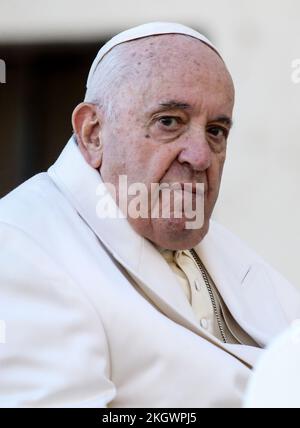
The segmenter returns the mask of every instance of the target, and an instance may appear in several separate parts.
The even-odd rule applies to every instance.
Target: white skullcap
[[[220,54],[216,48],[205,36],[189,27],[177,23],[161,22],[155,22],[153,23],[149,23],[134,27],[118,34],[108,41],[99,51],[90,69],[87,81],[87,88],[88,88],[98,65],[105,55],[114,47],[122,43],[155,35],[170,34],[180,34],[189,36],[197,39],[209,46],[221,57]]]

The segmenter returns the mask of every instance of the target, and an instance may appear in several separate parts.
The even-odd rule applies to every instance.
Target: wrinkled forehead
[[[120,44],[157,35],[168,35],[172,34],[183,35],[187,35],[205,44],[215,51],[220,56],[221,56],[215,46],[202,34],[189,27],[178,23],[166,22],[152,22],[131,28],[116,35],[105,44],[99,51],[91,67],[87,82],[87,89],[99,64],[103,59],[112,49]]]
[[[127,81],[130,85],[133,93],[138,92],[145,91],[145,95],[149,98],[154,90],[171,95],[175,90],[180,90],[188,95],[196,95],[200,92],[213,95],[216,99],[233,99],[234,95],[233,82],[224,62],[217,53],[204,43],[188,36],[175,34],[177,35],[161,35],[126,43],[120,46],[115,48],[122,52],[122,61],[128,65]],[[135,87],[138,91],[134,91]]]
[[[174,34],[158,35],[124,43],[113,49],[123,53],[123,59],[129,64],[142,66],[143,64],[150,65],[153,69],[156,66],[163,67],[164,65],[168,66],[172,62],[179,65],[185,62],[194,63],[199,66],[208,64],[217,71],[226,69],[225,63],[219,55],[208,45],[190,36]]]

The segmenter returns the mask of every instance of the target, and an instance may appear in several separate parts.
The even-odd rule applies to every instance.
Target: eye
[[[220,139],[224,139],[226,140],[228,136],[229,132],[227,129],[219,126],[212,126],[207,129],[207,131],[215,138]]]
[[[169,131],[174,131],[178,129],[182,123],[182,122],[181,118],[174,116],[163,116],[158,119],[159,124],[164,128]]]

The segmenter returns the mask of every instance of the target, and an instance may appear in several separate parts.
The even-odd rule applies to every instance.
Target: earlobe
[[[96,105],[87,103],[80,103],[75,109],[72,116],[72,122],[74,131],[76,135],[79,148],[86,161],[94,168],[98,169],[101,165],[102,159],[102,153],[103,149],[100,135],[101,127],[100,113]]]
[[[89,162],[88,162],[93,168],[98,169],[101,167],[103,154],[103,147],[100,138],[100,134],[97,139],[97,140],[93,146],[91,146],[91,149],[89,153]]]

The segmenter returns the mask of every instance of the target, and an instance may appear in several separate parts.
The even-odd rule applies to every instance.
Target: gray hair
[[[105,56],[98,65],[94,73],[91,81],[85,95],[84,101],[90,103],[94,104],[102,108],[105,114],[106,118],[113,118],[115,114],[115,103],[118,92],[124,80],[129,78],[134,75],[132,63],[128,57],[127,52],[129,52],[130,47],[124,44],[115,47],[109,52]]]

